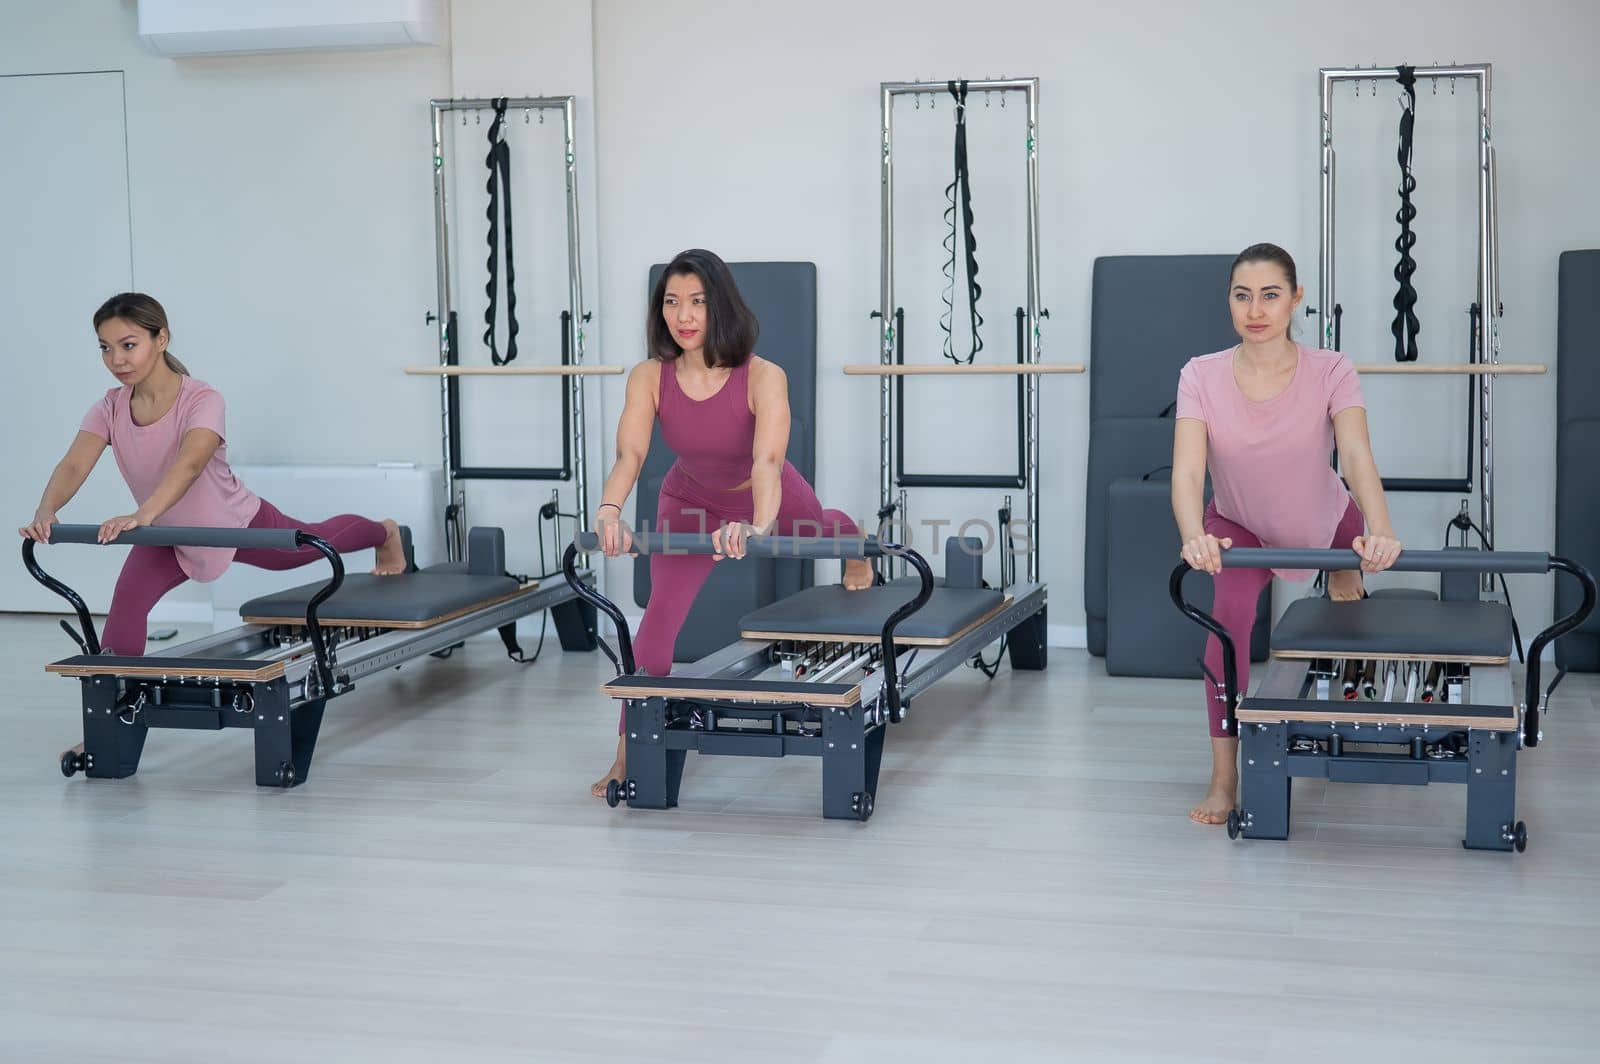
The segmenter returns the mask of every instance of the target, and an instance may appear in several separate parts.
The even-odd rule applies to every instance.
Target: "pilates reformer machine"
[[[880,390],[880,502],[877,517],[883,529],[898,528],[909,542],[908,488],[1023,489],[1025,515],[1015,523],[1010,495],[1006,496],[998,515],[1002,591],[1015,580],[1016,554],[1026,555],[1025,581],[1043,592],[1039,568],[1040,388],[1042,377],[1085,373],[1082,364],[1048,364],[1041,361],[1041,322],[1049,313],[1040,304],[1039,204],[1037,143],[1039,82],[1036,77],[936,82],[885,82],[880,85],[881,147],[881,236],[879,304],[870,316],[880,322],[878,362],[844,366],[846,375],[878,377]],[[906,315],[896,298],[894,106],[897,100],[930,96],[930,102],[949,94],[955,117],[955,169],[944,196],[947,200],[942,328],[944,362],[906,363]],[[1015,309],[1016,358],[1014,363],[980,363],[982,317],[967,144],[966,114],[970,94],[1001,100],[1020,93],[1024,100],[1026,232],[1023,271],[1026,304]],[[907,470],[905,379],[924,376],[1013,376],[1016,381],[1016,472],[1001,474],[913,472]],[[1041,669],[1046,663],[1047,611],[1042,607],[1008,633],[1004,642],[1013,668]],[[964,299],[970,326],[970,349],[964,356],[956,352],[952,327],[956,314],[958,273],[964,276]],[[1025,549],[1013,551],[1012,534],[1020,522]],[[993,674],[979,656],[974,663]]]
[[[952,538],[946,546],[944,579],[937,586],[930,566],[918,551],[869,537],[751,537],[746,556],[813,559],[898,557],[914,570],[917,579],[849,592],[839,585],[814,586],[742,617],[740,640],[662,678],[637,673],[627,620],[617,606],[579,579],[577,557],[598,549],[598,536],[581,531],[564,555],[564,569],[570,587],[613,621],[618,647],[600,644],[619,672],[601,691],[624,702],[627,778],[608,784],[607,803],[659,809],[676,806],[687,752],[764,757],[815,756],[822,761],[823,816],[866,821],[873,813],[887,727],[903,719],[916,696],[990,643],[1041,615],[1046,604],[1043,585],[1022,583],[1004,591],[983,587],[978,541]],[[713,553],[710,535],[636,531],[633,552]]]
[[[520,580],[505,573],[504,533],[495,527],[470,529],[465,560],[416,569],[407,531],[403,529],[409,571],[389,576],[346,574],[340,557],[326,541],[302,531],[145,526],[124,533],[110,546],[194,546],[296,550],[309,547],[323,554],[332,569],[330,579],[254,599],[241,607],[243,625],[177,646],[159,655],[119,656],[103,653],[84,599],[38,565],[35,541],[23,540],[22,557],[30,575],[71,604],[79,627],[60,622],[82,653],[47,665],[47,671],[80,680],[83,715],[83,751],[63,753],[60,768],[68,778],[81,771],[90,778],[123,778],[135,774],[150,728],[205,730],[253,729],[257,785],[287,788],[306,781],[328,699],[349,693],[360,679],[424,655],[443,656],[472,636],[495,629],[511,650],[517,618],[552,608],[563,643],[592,648],[593,621],[587,625],[569,586]],[[97,544],[98,525],[54,525],[51,544]]]
[[[1453,524],[1464,534],[1475,529],[1485,550],[1495,549],[1494,385],[1499,377],[1539,375],[1546,373],[1544,364],[1500,362],[1499,322],[1504,313],[1500,292],[1497,199],[1497,160],[1492,134],[1490,63],[1329,69],[1320,70],[1320,261],[1318,303],[1305,308],[1305,315],[1316,317],[1322,347],[1341,350],[1343,309],[1336,290],[1336,227],[1337,155],[1334,143],[1334,107],[1338,86],[1353,84],[1359,97],[1362,82],[1370,82],[1376,96],[1378,83],[1396,84],[1402,89],[1398,160],[1400,171],[1396,278],[1395,317],[1390,329],[1394,336],[1395,361],[1355,364],[1362,375],[1435,375],[1468,377],[1464,469],[1460,477],[1384,477],[1383,484],[1388,491],[1455,494],[1477,492],[1478,522],[1472,523],[1468,500]],[[1417,187],[1412,161],[1418,82],[1432,83],[1436,96],[1439,83],[1448,80],[1452,96],[1458,79],[1471,84],[1476,94],[1476,290],[1468,310],[1470,325],[1467,358],[1461,362],[1419,361],[1417,295],[1413,280],[1419,266],[1412,253],[1418,239],[1411,227],[1418,213],[1412,199]],[[1483,573],[1484,591],[1492,590],[1490,573]]]
[[[1540,656],[1547,645],[1584,622],[1596,603],[1596,580],[1583,567],[1565,558],[1531,552],[1494,552],[1455,548],[1438,551],[1404,551],[1392,570],[1440,573],[1440,598],[1378,596],[1347,603],[1311,596],[1292,603],[1272,633],[1272,657],[1253,696],[1238,689],[1235,647],[1222,625],[1183,598],[1187,563],[1173,569],[1169,595],[1182,613],[1217,637],[1223,649],[1225,729],[1240,740],[1240,797],[1226,824],[1230,838],[1287,839],[1293,779],[1297,777],[1342,782],[1424,785],[1430,782],[1465,783],[1467,791],[1464,847],[1524,851],[1528,829],[1515,815],[1518,749],[1538,746],[1550,695],[1562,676],[1540,691]],[[1581,582],[1581,605],[1537,634],[1529,647],[1525,671],[1512,663],[1512,610],[1504,603],[1478,600],[1479,574],[1541,574],[1562,571]],[[1351,551],[1236,548],[1223,553],[1225,567],[1339,570],[1358,568],[1360,558]]]

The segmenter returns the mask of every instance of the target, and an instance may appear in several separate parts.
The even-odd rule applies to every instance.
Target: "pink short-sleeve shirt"
[[[1191,358],[1180,373],[1175,417],[1203,421],[1207,427],[1209,468],[1217,513],[1254,532],[1266,547],[1327,548],[1349,504],[1349,493],[1330,463],[1334,442],[1332,417],[1346,408],[1364,406],[1358,375],[1352,363],[1341,353],[1298,345],[1298,366],[1288,386],[1278,396],[1259,402],[1248,399],[1237,385],[1233,369],[1234,349]]]
[[[149,425],[137,425],[131,414],[132,385],[112,389],[89,409],[79,428],[107,440],[126,483],[139,506],[149,499],[177,458],[184,436],[192,429],[209,429],[223,440],[200,475],[176,504],[153,522],[158,525],[240,528],[249,526],[261,504],[233,473],[226,459],[225,405],[221,394],[203,382],[184,375],[177,400],[164,415]],[[179,566],[192,580],[213,581],[225,571],[236,552],[228,548],[176,547]]]

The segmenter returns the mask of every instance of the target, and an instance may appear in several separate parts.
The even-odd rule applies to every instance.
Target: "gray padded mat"
[[[1126,477],[1138,478],[1171,465],[1173,443],[1173,423],[1170,419],[1149,418],[1111,418],[1094,424],[1090,432],[1085,523],[1085,608],[1087,616],[1103,625],[1108,613],[1108,555],[1109,515],[1107,493],[1111,482]],[[1091,652],[1104,654],[1102,626],[1101,646],[1097,649],[1091,644]]]
[[[1285,612],[1271,635],[1274,652],[1299,651],[1333,656],[1397,654],[1446,657],[1509,658],[1512,648],[1512,614],[1502,602],[1448,602],[1387,598],[1338,603],[1322,598],[1303,598],[1293,603]]]
[[[878,636],[890,613],[915,596],[918,587],[895,584],[848,592],[840,584],[813,587],[741,617],[738,627],[742,632]],[[897,637],[921,639],[949,639],[1000,606],[1006,597],[996,590],[936,587],[927,603],[895,628]]]
[[[1238,342],[1227,303],[1227,286],[1233,255],[1100,256],[1094,263],[1091,325],[1090,422],[1109,417],[1157,417],[1176,398],[1178,372],[1188,358],[1221,350]]]
[[[1179,369],[1189,358],[1222,349],[1237,341],[1225,298],[1231,255],[1100,256],[1094,263],[1090,355],[1090,443],[1085,505],[1085,606],[1088,650],[1097,656],[1107,654],[1109,537],[1121,533],[1108,527],[1107,493],[1110,483],[1124,477],[1141,477],[1171,462],[1173,420],[1160,416],[1175,401]]]
[[[1567,251],[1560,256],[1558,281],[1556,523],[1556,553],[1580,563],[1594,573],[1600,573],[1600,491],[1596,491],[1595,455],[1600,452],[1600,419],[1595,416],[1594,397],[1600,394],[1600,250]],[[1558,665],[1578,671],[1600,671],[1600,614],[1598,610],[1578,629],[1557,641],[1555,649]],[[1581,589],[1575,580],[1559,573],[1555,578],[1557,614],[1564,615],[1581,604]]]
[[[458,613],[514,593],[520,586],[515,579],[503,576],[486,576],[455,572],[438,572],[431,570],[381,577],[367,573],[347,575],[339,591],[319,607],[319,619],[358,620],[393,623],[413,626]],[[239,607],[242,617],[303,619],[307,603],[326,583],[312,583],[253,599]]]
[[[1176,609],[1169,595],[1169,577],[1178,560],[1179,539],[1170,504],[1170,481],[1124,478],[1113,481],[1108,490],[1106,510],[1119,533],[1108,542],[1106,573],[1108,594],[1103,641],[1106,671],[1109,675],[1199,679],[1207,633]],[[1249,652],[1252,661],[1265,660],[1268,650],[1270,587],[1260,595]],[[1186,599],[1208,613],[1213,602],[1214,582],[1205,574],[1190,574],[1184,583]]]
[[[791,424],[787,458],[809,483],[815,480],[816,339],[816,266],[809,262],[737,262],[728,264],[741,293],[761,325],[755,353],[783,367],[788,377]],[[675,661],[693,661],[739,638],[736,617],[812,585],[811,563],[794,560],[753,559],[737,563],[716,565],[697,598],[676,641]],[[661,439],[656,426],[635,492],[634,527],[654,527],[658,494],[662,480],[676,458]],[[633,566],[635,603],[642,607],[648,603],[651,586],[648,561],[636,559]],[[652,291],[665,263],[650,267],[646,296]],[[850,510],[837,501],[824,499],[822,506]]]

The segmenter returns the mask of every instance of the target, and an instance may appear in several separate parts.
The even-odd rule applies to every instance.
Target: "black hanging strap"
[[[1401,255],[1393,273],[1400,286],[1392,303],[1397,313],[1391,329],[1395,339],[1395,359],[1399,362],[1416,361],[1418,357],[1417,336],[1420,332],[1420,324],[1415,311],[1417,295],[1411,281],[1417,266],[1410,253],[1417,239],[1410,226],[1417,212],[1410,199],[1417,185],[1411,170],[1416,99],[1414,67],[1399,66],[1397,80],[1406,94],[1399,125],[1399,143],[1397,155],[1401,176],[1399,190],[1401,205],[1396,217],[1402,229],[1394,245]]]
[[[949,205],[945,213],[947,228],[945,246],[948,256],[945,266],[946,287],[942,298],[945,306],[940,323],[944,336],[943,354],[954,362],[970,364],[983,347],[980,332],[984,320],[977,309],[982,290],[977,280],[978,268],[969,176],[965,116],[968,82],[963,80],[948,82],[948,89],[955,101],[954,178],[944,191]],[[955,275],[958,243],[964,243],[971,344],[970,350],[964,359],[954,353],[953,339]],[[958,207],[960,216],[959,228],[957,220]]]
[[[508,98],[497,98],[492,101],[494,116],[488,135],[489,148],[486,160],[489,174],[486,188],[489,198],[487,240],[488,245],[485,325],[484,339],[494,365],[503,365],[513,361],[517,354],[517,332],[515,278],[512,235],[512,219],[509,146],[503,138],[503,127]],[[495,338],[499,281],[502,211],[507,329],[505,356],[500,355]]]

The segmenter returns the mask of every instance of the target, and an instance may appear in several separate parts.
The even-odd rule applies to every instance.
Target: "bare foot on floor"
[[[864,589],[873,585],[874,577],[870,563],[863,559],[853,559],[845,561],[842,580],[843,586],[848,590],[852,591]]]
[[[1328,573],[1328,595],[1331,600],[1340,602],[1358,600],[1364,596],[1364,583],[1360,570],[1339,570]]]
[[[387,538],[376,550],[375,566],[371,571],[373,575],[385,576],[403,574],[407,568],[403,544],[397,522],[386,518],[381,522],[387,531]]]
[[[606,798],[608,784],[613,780],[621,781],[625,776],[625,762],[620,758],[613,763],[607,774],[591,786],[591,796],[599,798]]]
[[[1237,784],[1213,782],[1203,800],[1189,814],[1191,819],[1198,823],[1214,825],[1227,823],[1228,814],[1235,809]]]

